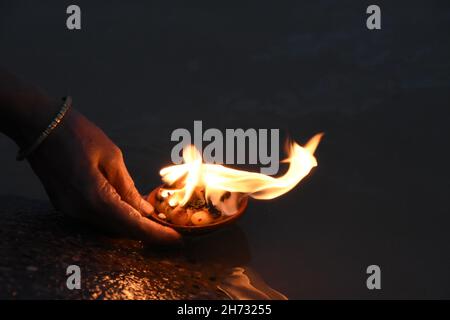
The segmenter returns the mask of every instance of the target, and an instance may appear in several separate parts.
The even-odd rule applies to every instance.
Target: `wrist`
[[[13,100],[11,111],[12,111],[7,118],[7,125],[6,123],[4,133],[14,140],[18,146],[22,148],[29,145],[34,142],[37,138],[46,128],[51,122],[61,107],[62,102],[39,93],[29,94],[25,97]]]
[[[21,147],[30,143],[47,127],[60,108],[61,102],[51,98],[37,88],[22,81],[12,74],[7,71],[0,68],[0,132],[2,132],[11,138]]]
[[[54,117],[49,125],[41,132],[37,138],[35,138],[34,142],[25,147],[21,147],[17,155],[17,160],[23,160],[32,154],[48,137],[60,124],[63,119],[66,115],[72,104],[71,97],[65,97],[63,105],[59,111]]]

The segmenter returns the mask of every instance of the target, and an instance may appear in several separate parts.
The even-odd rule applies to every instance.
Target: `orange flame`
[[[179,205],[183,206],[187,204],[198,186],[204,188],[206,199],[226,215],[231,215],[236,212],[238,200],[244,194],[256,199],[266,200],[278,197],[294,188],[317,164],[314,153],[324,134],[320,133],[311,138],[303,147],[294,142],[289,145],[288,158],[282,162],[289,163],[289,167],[286,173],[280,177],[276,178],[259,173],[244,171],[228,168],[222,165],[203,163],[201,155],[194,145],[189,145],[183,149],[183,164],[169,166],[159,170],[164,182],[169,185],[182,184],[178,189],[162,189],[162,197],[169,197],[169,205],[173,207]],[[231,196],[225,201],[219,200],[225,192],[230,192]]]

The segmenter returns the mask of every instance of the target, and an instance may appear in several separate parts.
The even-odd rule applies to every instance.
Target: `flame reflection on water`
[[[231,300],[287,300],[288,298],[284,295],[268,286],[258,274],[249,268],[239,267],[231,268],[231,274],[224,278],[218,286],[218,289],[227,295]]]

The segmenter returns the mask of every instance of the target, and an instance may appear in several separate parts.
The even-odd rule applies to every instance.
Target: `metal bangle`
[[[61,122],[70,108],[72,104],[72,98],[69,96],[67,96],[64,101],[64,103],[62,107],[50,124],[40,135],[32,145],[26,148],[21,149],[18,153],[16,159],[18,161],[22,161],[34,152],[41,144]]]

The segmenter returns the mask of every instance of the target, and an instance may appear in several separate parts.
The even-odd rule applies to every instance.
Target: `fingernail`
[[[154,207],[148,202],[144,200],[141,200],[141,211],[146,214],[149,215],[153,213],[154,211]]]

